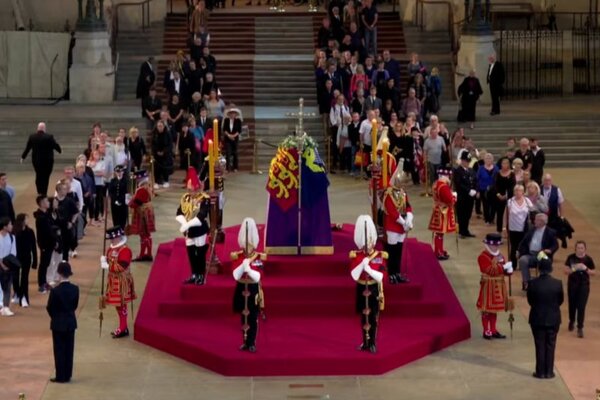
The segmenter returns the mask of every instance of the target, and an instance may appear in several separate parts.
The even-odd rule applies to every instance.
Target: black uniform
[[[50,329],[52,330],[54,354],[56,375],[55,376],[56,382],[69,382],[72,376],[74,348],[74,337],[77,326],[77,322],[75,312],[78,306],[79,296],[79,288],[75,285],[69,282],[63,282],[51,290],[48,300],[47,307],[47,311],[51,319]]]
[[[126,195],[128,192],[128,180],[124,175],[120,180],[116,177],[111,179],[108,190],[110,198],[112,219],[113,226],[117,226],[125,228],[127,224],[128,214],[128,206],[126,202]]]
[[[529,282],[527,293],[527,300],[531,307],[529,318],[529,323],[531,327],[534,339],[536,352],[536,377],[545,378],[553,377],[554,361],[555,350],[557,335],[561,321],[560,306],[565,298],[561,281],[552,277],[548,274],[544,273],[537,278]]]
[[[585,312],[590,290],[590,279],[587,271],[574,271],[569,274],[568,281],[568,295],[569,323],[570,329],[577,320],[577,329],[583,329],[584,324]],[[577,257],[575,252],[567,257],[564,265],[570,268],[575,264],[581,263],[591,270],[595,269],[594,261],[587,255],[581,258]]]
[[[233,299],[233,311],[240,314],[242,330],[245,334],[243,345],[249,349],[255,347],[258,328],[258,320],[262,301],[261,296],[260,283],[251,281],[248,277],[243,276],[236,283]],[[258,269],[262,276],[263,263],[258,256],[251,264],[253,269]]]
[[[460,166],[454,169],[453,178],[454,188],[457,193],[457,200],[456,204],[457,218],[459,226],[459,235],[466,236],[471,236],[469,229],[469,221],[471,217],[473,209],[475,197],[469,194],[471,190],[476,190],[476,176],[474,172],[471,168],[465,168]]]
[[[204,245],[200,246],[192,245],[187,245],[187,252],[191,270],[194,281],[188,280],[187,283],[204,284],[204,276],[206,273],[206,255],[208,248],[208,240]],[[207,219],[210,209],[210,204],[209,199],[205,194],[200,194],[205,197],[202,199],[197,217],[201,222],[201,226],[190,227],[185,234],[188,239],[198,238],[209,233],[209,225]],[[185,194],[180,202],[192,203],[191,194]],[[185,215],[180,204],[177,210],[177,215]]]

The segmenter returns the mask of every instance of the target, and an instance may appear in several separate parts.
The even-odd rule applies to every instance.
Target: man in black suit
[[[0,218],[4,217],[8,217],[13,224],[15,220],[15,214],[13,205],[12,200],[9,194],[6,190],[0,188]]]
[[[157,92],[154,86],[149,89],[149,95],[143,99],[142,108],[142,116],[146,118],[146,127],[149,129],[153,129],[156,121],[160,120],[160,113],[162,108],[162,104],[161,100],[157,96]]]
[[[536,367],[533,376],[539,379],[549,379],[554,377],[554,360],[557,335],[561,321],[560,305],[563,303],[564,297],[562,282],[555,278],[551,277],[552,265],[552,260],[548,257],[540,259],[538,268],[540,272],[540,276],[530,282],[527,294],[527,299],[530,306],[529,323],[531,327],[534,339],[536,355]]]
[[[77,329],[77,322],[75,312],[78,306],[79,296],[79,288],[75,285],[69,282],[69,278],[72,274],[71,266],[66,262],[62,262],[58,265],[57,272],[60,278],[60,282],[50,293],[47,305],[47,311],[51,319],[51,323],[50,328],[52,332],[56,376],[49,381],[57,383],[65,383],[69,382],[72,376],[73,365],[74,345],[75,330]]]
[[[54,151],[61,153],[61,148],[52,135],[46,133],[46,123],[40,122],[37,128],[37,133],[30,135],[25,149],[21,158],[21,164],[27,156],[32,150],[32,162],[36,175],[36,187],[38,194],[45,195],[47,194],[49,179],[53,169],[54,159]]]
[[[166,86],[167,91],[170,97],[176,94],[179,96],[183,104],[186,105],[186,101],[188,94],[187,85],[184,79],[182,79],[180,74],[177,70],[173,72],[173,79],[168,82]]]
[[[453,173],[454,188],[457,193],[456,209],[457,213],[457,219],[459,230],[459,236],[463,238],[476,237],[469,230],[469,223],[473,210],[475,198],[479,194],[476,190],[476,177],[474,172],[469,166],[471,159],[471,155],[467,152],[462,152],[460,158],[461,165],[456,168]]]
[[[527,232],[519,245],[518,254],[519,266],[521,270],[523,286],[523,290],[527,290],[528,284],[530,281],[530,268],[536,267],[538,254],[543,251],[551,260],[558,247],[558,243],[555,232],[547,226],[548,220],[548,215],[541,213],[535,215],[534,227]]]
[[[489,86],[492,103],[492,107],[490,115],[495,115],[500,114],[500,98],[503,94],[504,89],[503,86],[505,82],[505,71],[502,63],[496,60],[496,54],[492,54],[488,57],[489,65],[487,75],[487,82]]]
[[[196,119],[196,123],[203,131],[206,135],[206,133],[208,129],[212,129],[212,124],[213,124],[212,120],[209,120],[208,116],[208,112],[206,108],[207,107],[202,106],[200,110],[200,116]]]
[[[150,89],[153,85],[155,81],[155,74],[153,65],[154,61],[154,57],[149,57],[141,66],[137,84],[136,93],[136,99],[145,99],[149,94]]]

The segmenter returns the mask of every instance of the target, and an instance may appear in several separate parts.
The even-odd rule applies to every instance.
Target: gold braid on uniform
[[[406,214],[406,195],[404,190],[396,188],[391,186],[386,189],[384,195],[383,202],[385,203],[387,197],[390,196],[395,207],[398,211],[400,215]],[[383,210],[385,214],[389,214],[388,213],[384,206]]]
[[[195,217],[196,217],[201,205],[202,201],[205,199],[209,199],[209,196],[202,192],[197,194],[193,195],[186,193],[181,197],[180,204],[181,209],[187,221],[189,221]]]

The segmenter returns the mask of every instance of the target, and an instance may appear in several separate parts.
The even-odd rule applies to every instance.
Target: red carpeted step
[[[360,317],[355,314],[353,288],[348,267],[334,269],[339,275],[324,274],[312,276],[314,286],[323,285],[318,293],[330,291],[330,295],[322,297],[313,295],[304,297],[285,296],[286,290],[290,294],[311,283],[311,275],[298,274],[297,268],[311,268],[310,264],[318,264],[313,273],[327,271],[327,266],[338,263],[348,265],[348,252],[352,247],[352,226],[345,225],[341,232],[334,232],[335,255],[328,257],[318,257],[309,263],[294,265],[295,259],[306,260],[306,257],[289,257],[281,265],[275,257],[270,257],[265,265],[280,265],[268,270],[264,277],[267,320],[261,321],[257,345],[259,352],[253,355],[236,350],[241,341],[240,317],[232,314],[231,307],[233,283],[226,265],[222,276],[209,276],[208,286],[199,288],[182,288],[181,279],[189,274],[184,243],[180,240],[161,245],[154,263],[135,323],[135,339],[141,342],[222,374],[231,376],[320,375],[372,375],[386,372],[469,337],[470,325],[429,245],[411,239],[407,242],[405,255],[412,281],[410,285],[385,286],[386,308],[381,314],[378,335],[378,353],[374,355],[354,350],[361,337]],[[237,227],[225,228],[226,241],[218,251],[222,260],[232,250],[236,249]],[[403,297],[412,290],[421,292],[418,298]]]
[[[273,301],[268,290],[265,294],[266,304],[266,314],[271,317],[275,316],[279,318],[294,315],[300,317],[318,317],[329,318],[341,315],[351,315],[355,310],[353,294],[343,297],[338,300],[320,301],[310,298],[299,300],[288,299],[284,301]],[[218,317],[232,312],[231,300],[224,299],[220,301],[166,301],[159,304],[159,316],[163,318],[206,318]],[[444,315],[444,304],[439,301],[416,301],[393,299],[387,299],[383,315],[419,318],[428,318]],[[229,292],[229,297],[233,296],[233,288]]]

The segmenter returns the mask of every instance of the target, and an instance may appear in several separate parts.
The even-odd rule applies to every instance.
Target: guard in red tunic
[[[241,250],[231,253],[231,259],[235,261],[241,261],[233,271],[233,276],[237,283],[235,289],[233,299],[233,311],[241,314],[241,321],[243,337],[243,342],[239,350],[246,350],[252,353],[256,352],[256,340],[258,329],[258,322],[260,310],[264,308],[264,296],[261,284],[261,277],[264,272],[263,267],[263,261],[266,260],[266,254],[256,252],[259,242],[258,230],[255,222],[252,218],[247,218],[242,222],[238,236],[238,243]]]
[[[134,173],[137,183],[137,189],[132,199],[129,201],[128,206],[133,209],[133,215],[131,223],[128,227],[127,231],[128,235],[140,235],[140,252],[138,256],[134,261],[152,261],[152,233],[156,231],[155,226],[155,218],[152,203],[152,194],[149,188],[149,180],[147,170],[139,170]]]
[[[369,351],[376,354],[377,349],[376,344],[379,313],[384,307],[384,301],[383,282],[385,270],[384,260],[387,259],[387,253],[375,249],[377,238],[377,231],[371,217],[367,215],[362,215],[357,218],[354,234],[355,245],[362,250],[350,251],[351,267],[351,276],[356,282],[356,312],[361,315],[362,337],[362,342],[358,349],[362,351]]]
[[[384,227],[386,234],[386,244],[385,248],[389,256],[387,264],[390,284],[410,282],[409,280],[401,271],[403,243],[406,238],[408,233],[413,227],[413,217],[412,208],[409,202],[408,197],[401,184],[402,172],[402,166],[398,166],[391,178],[390,185],[386,190],[383,197],[384,217]]]
[[[439,169],[438,174],[439,178],[434,184],[432,189],[433,195],[434,206],[428,229],[433,232],[434,252],[436,256],[439,260],[446,260],[450,256],[444,248],[444,234],[449,233],[456,232],[456,224],[454,206],[456,202],[456,197],[451,188],[450,178],[452,174],[451,169]]]
[[[496,327],[497,313],[499,312],[506,311],[511,308],[507,293],[505,281],[505,275],[509,275],[513,273],[512,262],[505,262],[505,257],[499,252],[499,247],[502,243],[501,235],[495,233],[488,234],[484,240],[485,250],[478,256],[478,263],[481,273],[480,290],[477,302],[477,308],[482,314],[483,338],[489,340],[494,338],[503,339],[507,337],[499,332]]]
[[[388,178],[386,182],[384,182],[383,175],[383,144],[387,139],[387,128],[384,128],[384,134],[382,134],[377,146],[377,157],[374,163],[369,166],[372,176],[369,183],[369,199],[371,203],[372,201],[373,185],[377,188],[376,192],[377,196],[377,209],[378,213],[377,222],[378,225],[383,225],[384,221],[383,220],[383,198],[392,176],[397,167],[397,163],[393,154],[388,151],[387,154],[387,164]]]
[[[128,323],[127,319],[128,315],[127,304],[131,302],[137,298],[134,287],[134,282],[130,270],[132,259],[132,250],[126,245],[127,239],[121,227],[113,227],[106,231],[106,238],[112,242],[107,250],[106,255],[101,256],[100,262],[102,268],[108,271],[107,283],[104,300],[105,304],[114,305],[116,309],[119,319],[119,327],[111,333],[113,338],[119,338],[129,336]]]

